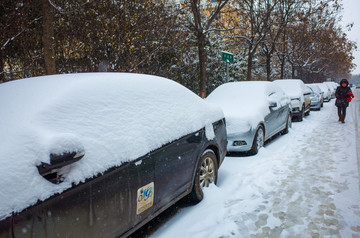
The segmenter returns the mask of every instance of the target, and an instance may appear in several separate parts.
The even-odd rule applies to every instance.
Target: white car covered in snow
[[[332,97],[332,93],[331,90],[326,84],[322,83],[315,83],[312,85],[316,85],[320,88],[321,92],[322,90],[324,102],[328,102],[331,101]]]
[[[311,91],[303,82],[302,80],[298,79],[282,79],[273,81],[276,84],[281,87],[284,92],[290,97],[291,101],[292,110],[292,114],[293,118],[297,118],[300,121],[302,121],[304,117],[310,114],[311,106],[311,101],[310,97]]]
[[[24,79],[0,84],[0,139],[0,237],[116,237],[127,236],[180,199],[187,196],[196,203],[203,198],[203,188],[212,183],[216,183],[218,170],[226,154],[226,132],[224,116],[221,109],[210,104],[189,90],[174,81],[156,76],[122,73],[88,73],[84,74],[57,75]]]
[[[261,81],[249,81],[247,82],[234,82],[224,84],[216,88],[205,100],[223,108],[226,120],[227,133],[228,143],[227,148],[228,152],[248,152],[255,155],[264,144],[264,142],[279,132],[287,133],[291,124],[291,107],[289,97],[275,84],[271,82]]]

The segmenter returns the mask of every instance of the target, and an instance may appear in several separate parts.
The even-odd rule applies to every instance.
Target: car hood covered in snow
[[[0,85],[0,133],[1,137],[0,150],[0,219],[7,217],[13,212],[20,211],[30,205],[34,204],[39,200],[43,200],[70,187],[72,183],[76,184],[103,172],[112,167],[137,158],[187,134],[205,127],[210,128],[211,123],[224,117],[221,109],[210,104],[179,84],[171,80],[155,76],[123,73],[92,73],[84,74],[60,75],[30,78],[5,83]],[[80,161],[76,162],[63,183],[54,185],[40,176],[36,166],[42,162],[49,163],[49,153],[62,153],[75,151],[85,151],[85,155]]]

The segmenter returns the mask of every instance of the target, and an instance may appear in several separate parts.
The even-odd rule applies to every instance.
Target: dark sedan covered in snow
[[[195,203],[203,199],[203,188],[217,181],[218,169],[226,154],[226,130],[224,116],[221,109],[210,104],[179,84],[168,79],[147,75],[120,73],[92,73],[48,76],[25,79],[0,84],[0,139],[0,237],[118,237],[127,236],[180,199],[187,196]]]

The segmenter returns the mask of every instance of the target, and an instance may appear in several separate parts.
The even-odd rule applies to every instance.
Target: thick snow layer
[[[297,98],[302,97],[304,93],[303,92],[304,88],[302,87],[301,82],[300,80],[286,79],[281,79],[283,80],[278,80],[272,81],[276,84],[279,85],[290,98]]]
[[[119,73],[95,73],[87,74],[59,75],[26,79],[0,84],[0,134],[1,138],[0,149],[0,219],[6,217],[12,212],[20,211],[28,206],[45,199],[70,187],[72,183],[78,183],[106,170],[111,167],[120,165],[124,162],[135,159],[165,144],[204,127],[208,138],[213,138],[212,123],[224,117],[221,109],[210,104],[176,82],[155,76]],[[49,163],[49,154],[85,151],[85,156],[79,161],[75,163],[63,183],[56,185],[49,182],[40,176],[36,166],[43,162]]]
[[[360,237],[360,195],[359,186],[360,136],[359,132],[360,126],[360,90],[354,89],[355,97],[347,111],[346,124],[337,122],[337,110],[333,102],[325,103],[321,111],[313,112],[301,122],[293,123],[289,133],[274,139],[263,147],[256,156],[227,156],[219,170],[218,184],[205,190],[204,200],[195,206],[187,206],[177,210],[176,214],[149,237],[160,238],[172,237],[177,238],[187,237],[208,238],[228,237],[226,238],[276,237],[280,238],[295,237]]]
[[[251,127],[256,128],[261,121],[264,121],[265,116],[270,113],[269,104],[271,102],[277,102],[278,107],[289,104],[289,99],[280,88],[270,82],[260,81],[252,81],[248,82],[235,82],[223,84],[214,90],[206,99],[207,101],[219,106],[223,109],[227,124],[227,130],[228,134],[239,133],[248,131]]]

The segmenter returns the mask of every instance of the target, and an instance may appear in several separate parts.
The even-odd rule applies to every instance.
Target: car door
[[[52,197],[8,218],[10,227],[0,227],[0,237],[51,237],[82,237],[86,238],[91,237],[117,237],[127,232],[135,227],[152,214],[153,210],[153,204],[139,201],[139,191],[154,182],[154,164],[151,157],[146,156],[135,161],[126,163],[118,167],[112,168],[103,174],[96,177]],[[153,194],[146,193],[149,200]]]
[[[201,149],[204,142],[204,131],[203,129],[187,135],[162,147],[162,148],[156,151],[153,155],[155,163],[155,192],[156,210],[160,209],[165,206],[167,206],[173,200],[186,192],[191,188],[193,175],[198,157],[201,152]]]
[[[265,125],[266,137],[268,138],[274,135],[274,134],[279,126],[279,119],[281,111],[281,106],[279,101],[277,97],[276,91],[270,88],[267,92],[267,97],[269,104],[269,113],[265,118]]]
[[[288,98],[282,90],[274,85],[272,85],[268,88],[270,88],[269,95],[269,101],[274,102],[276,102],[276,107],[271,108],[272,114],[273,114],[272,119],[271,132],[271,136],[277,133],[283,129],[284,129],[285,125],[286,125],[287,119],[289,112]]]
[[[281,107],[280,111],[279,120],[279,126],[278,131],[279,131],[285,128],[288,121],[288,117],[290,116],[291,106],[291,101],[289,97],[285,94],[281,88],[276,87],[277,96],[279,99]]]
[[[113,237],[121,234],[131,228],[131,222],[129,218],[133,208],[131,204],[131,196],[129,184],[129,164],[124,165],[109,171],[63,192],[33,206],[7,219],[11,220],[12,225],[8,231],[0,230],[0,237],[15,237],[19,238],[36,237],[103,237]]]
[[[130,162],[129,167],[130,204],[132,208],[128,217],[131,221],[131,226],[134,227],[140,224],[145,220],[147,220],[153,214],[154,210],[155,201],[154,199],[157,195],[154,190],[155,182],[154,171],[154,158],[150,153],[137,160]]]

